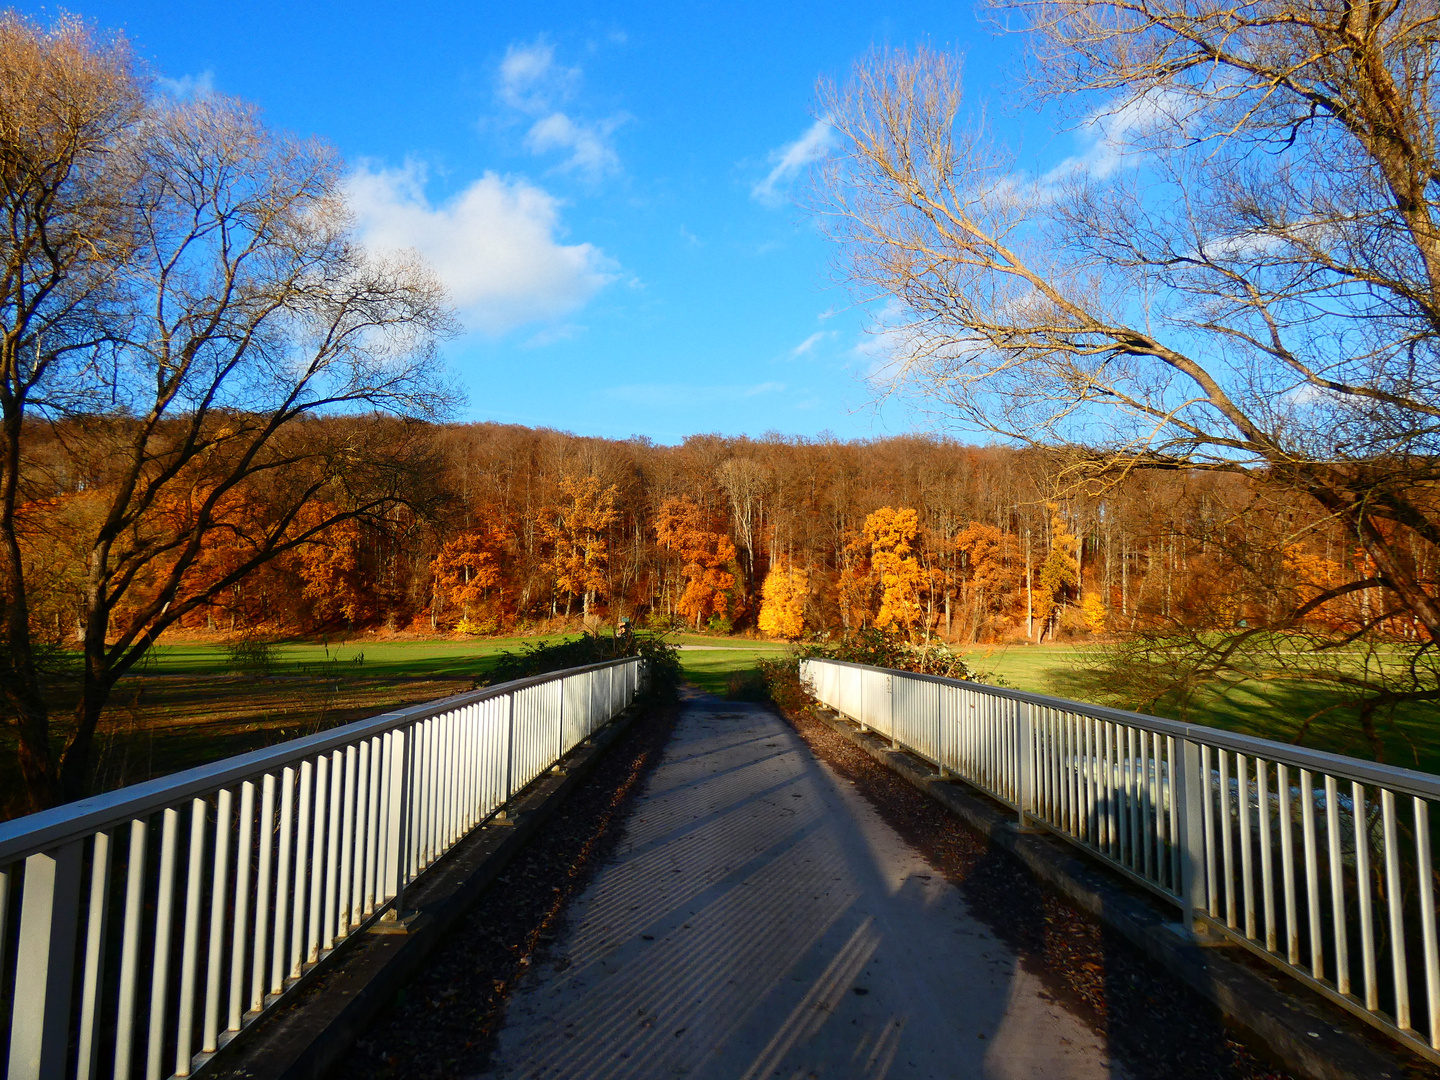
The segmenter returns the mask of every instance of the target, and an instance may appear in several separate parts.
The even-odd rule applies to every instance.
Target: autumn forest
[[[1052,641],[1159,626],[1181,618],[1242,623],[1357,575],[1363,557],[1298,500],[1277,502],[1275,490],[1232,473],[1140,472],[1102,487],[1074,485],[1060,456],[914,436],[860,442],[695,436],[674,447],[493,424],[408,426],[386,419],[331,419],[313,426],[374,428],[366,437],[405,443],[404,468],[389,476],[383,498],[358,490],[375,479],[354,478],[302,506],[289,531],[304,534],[307,521],[340,520],[250,572],[184,616],[172,631],[267,637],[365,630],[482,635],[632,621],[638,627],[749,631],[789,639],[873,628],[946,642]],[[81,625],[86,552],[81,544],[88,508],[105,494],[104,457],[59,453],[66,432],[56,429],[56,454],[36,454],[26,509],[35,630],[58,646],[70,643]],[[197,596],[250,557],[294,502],[252,483],[229,493],[181,592]],[[178,530],[207,498],[202,471],[161,510]],[[152,598],[138,580],[126,607],[144,611]],[[369,498],[364,514],[326,502]],[[1312,616],[1333,621],[1344,602],[1336,600]],[[1397,616],[1390,632],[1413,637],[1414,626]],[[128,614],[115,611],[115,631],[124,634]]]

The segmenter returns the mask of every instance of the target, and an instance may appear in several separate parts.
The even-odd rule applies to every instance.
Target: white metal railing
[[[1440,971],[1431,823],[1440,800],[1439,776],[1155,717],[973,683],[812,658],[801,662],[801,678],[821,702],[970,784],[1018,812],[1020,826],[1039,826],[1081,847],[1180,908],[1183,928],[1207,928],[1247,948],[1433,1061],[1440,1061]]]
[[[0,824],[0,1020],[7,1035],[9,1080],[187,1076],[274,1005],[346,938],[401,909],[406,887],[478,824],[632,702],[641,680],[641,660],[629,658],[517,681],[395,712]]]

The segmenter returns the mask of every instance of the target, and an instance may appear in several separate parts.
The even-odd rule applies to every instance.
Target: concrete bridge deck
[[[530,972],[513,995],[487,1077],[689,1077],[719,1080],[958,1077],[1065,1080],[1121,1076],[1101,1036],[1047,994],[1007,947],[970,914],[962,897],[768,709],[699,695],[688,703],[665,754],[631,813],[624,842],[577,901],[548,961]]]

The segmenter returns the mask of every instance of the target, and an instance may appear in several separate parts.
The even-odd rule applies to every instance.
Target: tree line
[[[307,538],[246,572],[287,509],[268,476],[238,484],[212,511],[216,518],[173,598],[203,597],[172,624],[175,631],[270,636],[385,630],[479,635],[547,630],[603,622],[801,637],[874,629],[945,642],[1044,641],[1141,632],[1187,623],[1217,626],[1272,625],[1338,585],[1371,575],[1364,549],[1297,496],[1282,498],[1258,478],[1204,471],[1137,472],[1105,485],[1076,484],[1059,453],[973,445],[918,435],[869,440],[695,436],[674,447],[490,423],[417,425],[371,416],[318,418],[298,437],[409,448],[369,500],[358,479],[309,505],[289,523]],[[74,646],[86,626],[87,519],[114,483],[92,431],[72,431],[75,421],[34,439],[22,512],[34,634],[58,647]],[[1382,588],[1337,595],[1303,613],[1302,624],[1341,629],[1397,606]],[[200,470],[149,513],[173,530],[211,500],[211,484]],[[112,614],[113,634],[123,636],[149,611],[169,577],[139,575]],[[1397,611],[1373,628],[1380,637],[1414,641],[1429,636],[1413,617]],[[1411,540],[1418,574],[1433,575],[1430,550]]]

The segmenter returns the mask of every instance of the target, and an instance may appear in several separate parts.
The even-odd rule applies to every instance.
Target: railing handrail
[[[1362,781],[1423,798],[1440,799],[1440,775],[1375,762],[1331,752],[1307,748],[1260,737],[1057,697],[977,682],[814,656],[806,661],[899,675],[911,680],[931,682],[973,690],[996,697],[1052,708],[1128,725],[1253,756],[1260,756],[1296,767]]]
[[[636,657],[623,657],[502,683],[361,719],[323,732],[286,741],[0,823],[0,866],[91,834],[111,824],[118,825],[194,797],[302,759],[436,714],[572,676],[629,662]]]

